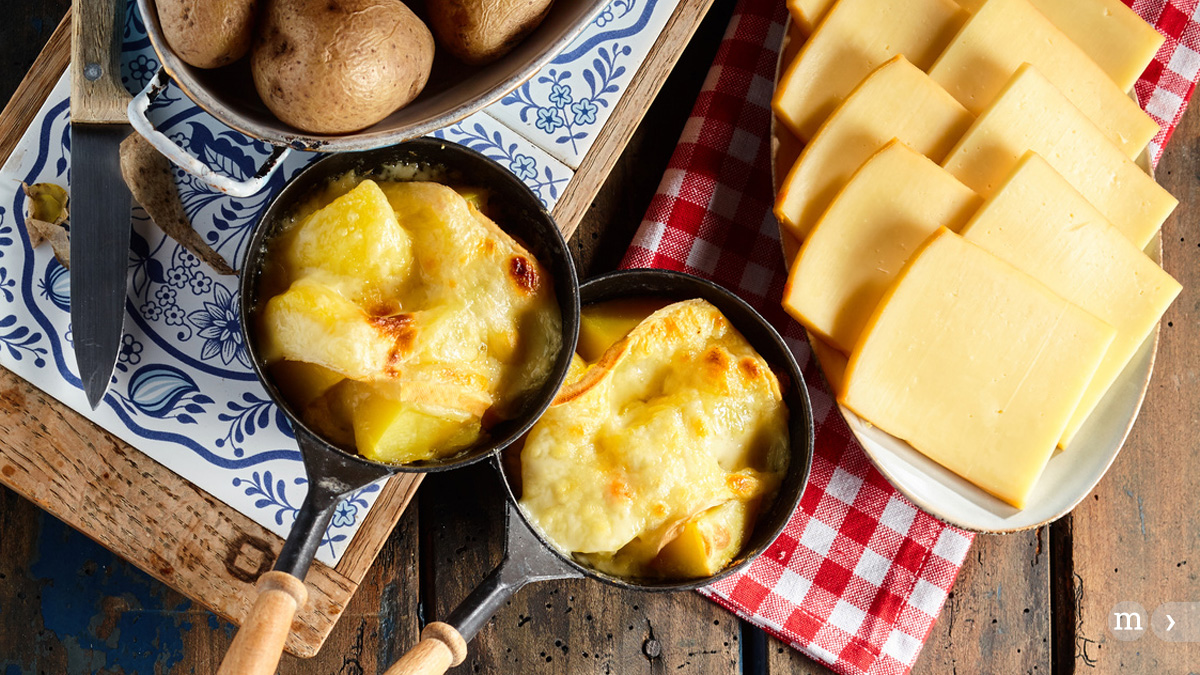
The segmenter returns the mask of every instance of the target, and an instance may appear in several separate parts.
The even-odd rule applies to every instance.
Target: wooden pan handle
[[[218,670],[218,675],[273,675],[278,664],[295,615],[307,600],[307,590],[303,582],[291,575],[280,571],[271,571],[262,575],[257,582],[258,596],[249,614],[245,618]]]
[[[441,675],[450,667],[459,665],[465,660],[467,649],[465,640],[453,626],[440,622],[429,623],[422,631],[420,642],[396,662],[384,675]]]

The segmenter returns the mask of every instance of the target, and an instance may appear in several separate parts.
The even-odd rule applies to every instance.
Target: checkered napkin
[[[911,669],[968,551],[974,535],[944,524],[911,504],[874,469],[840,416],[811,355],[801,328],[782,311],[780,301],[786,276],[772,205],[769,138],[770,104],[777,53],[787,13],[781,0],[741,0],[659,188],[622,266],[668,268],[705,276],[739,292],[781,330],[803,366],[809,386],[816,426],[815,453],[810,481],[800,506],[775,544],[744,572],[702,590],[705,595],[839,672],[849,674],[905,674]],[[1150,148],[1154,164],[1182,114],[1200,71],[1200,28],[1195,17],[1199,0],[1137,0],[1132,7],[1167,36],[1166,44],[1135,87],[1140,103],[1164,126]]]

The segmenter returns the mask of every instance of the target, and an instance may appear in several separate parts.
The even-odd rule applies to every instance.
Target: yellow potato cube
[[[281,360],[268,367],[270,376],[288,402],[297,410],[302,410],[315,400],[344,379],[343,375],[324,367],[314,364],[296,361]]]
[[[456,186],[454,189],[465,201],[481,213],[488,214],[488,204],[490,197],[490,190],[484,188],[476,187]]]
[[[483,434],[479,417],[440,417],[428,413],[411,404],[391,399],[360,387],[353,387],[347,395],[353,398],[353,423],[355,443],[360,454],[370,460],[391,463],[402,463],[448,456],[473,444]]]
[[[303,410],[302,418],[312,431],[333,443],[347,449],[354,448],[354,433],[351,423],[351,414],[345,403],[345,392],[351,382],[343,379],[340,383],[334,385],[330,389],[307,404]]]
[[[668,577],[679,578],[695,578],[712,576],[729,564],[742,548],[752,532],[758,509],[759,499],[748,501],[731,500],[705,511],[687,522],[676,536],[661,549],[655,561],[655,567]]]
[[[596,362],[608,348],[623,338],[648,316],[669,303],[663,300],[650,298],[629,298],[598,303],[584,307],[581,312],[579,340],[577,346],[577,353],[588,362]]]
[[[588,365],[586,361],[576,353],[572,357],[567,374],[564,380],[563,386],[572,384],[579,380],[587,369]]]

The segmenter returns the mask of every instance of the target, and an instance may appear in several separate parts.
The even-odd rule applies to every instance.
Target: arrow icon
[[[1165,614],[1166,617],[1169,622],[1167,628],[1166,626],[1166,631],[1170,631],[1175,624],[1175,620],[1169,614]]]

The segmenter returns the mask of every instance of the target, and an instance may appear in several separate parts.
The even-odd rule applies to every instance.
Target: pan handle
[[[391,667],[383,675],[441,675],[449,668],[463,662],[467,652],[466,644],[516,592],[530,582],[581,577],[581,573],[561,560],[541,542],[517,512],[517,507],[508,502],[506,509],[506,551],[501,563],[447,616],[445,622],[429,623],[422,632],[420,642]]]
[[[278,664],[295,615],[307,600],[308,592],[303,582],[290,574],[274,569],[262,575],[257,583],[258,597],[249,614],[244,620],[218,670],[218,675],[273,675]]]
[[[451,667],[461,664],[465,659],[467,652],[466,641],[456,628],[444,622],[434,622],[429,624],[421,631],[421,641],[387,670],[383,675],[440,675]]]
[[[127,111],[130,123],[136,131],[144,137],[162,154],[179,167],[204,181],[215,189],[235,197],[248,197],[262,190],[274,172],[291,152],[291,148],[274,146],[271,154],[251,178],[243,180],[220,174],[190,154],[154,127],[146,114],[150,104],[168,85],[168,76],[165,69],[160,67],[156,74],[141,92],[130,101]]]
[[[220,666],[217,675],[273,675],[277,666],[297,612],[305,605],[308,593],[303,582],[338,503],[354,491],[390,473],[389,469],[350,460],[347,455],[329,446],[298,426],[294,429],[309,481],[309,489],[272,570],[262,575],[257,583],[258,597],[242,624]]]

